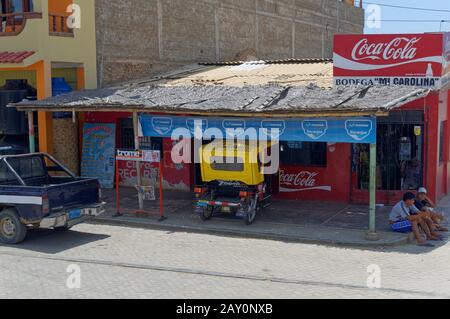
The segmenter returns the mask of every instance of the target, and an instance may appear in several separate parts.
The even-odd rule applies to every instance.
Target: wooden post
[[[36,151],[35,135],[34,120],[34,115],[32,111],[28,111],[28,122],[29,140],[29,149],[30,153],[35,153]]]
[[[138,162],[136,162],[137,178],[137,186],[139,187],[138,196],[139,206],[139,210],[142,211],[144,210],[144,206],[143,195],[141,191],[140,192],[140,188],[142,185],[142,179],[141,164],[138,160]],[[135,141],[135,146],[136,150],[140,150],[139,132],[138,125],[139,125],[138,118],[138,114],[137,112],[133,112],[133,125]]]

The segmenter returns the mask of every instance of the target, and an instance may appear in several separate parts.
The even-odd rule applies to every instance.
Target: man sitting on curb
[[[415,195],[409,192],[403,195],[403,200],[393,207],[389,217],[390,223],[393,231],[402,233],[413,232],[419,246],[434,247],[425,240],[421,237],[420,227],[425,233],[428,240],[443,240],[438,234],[433,231],[432,232],[424,219],[418,215],[420,212],[414,205]]]
[[[436,212],[434,203],[428,198],[426,188],[422,187],[418,189],[418,194],[415,201],[415,205],[421,212],[419,215],[423,218],[427,219],[432,221],[433,227],[439,231],[447,233],[448,229],[440,225],[444,219],[444,215]]]

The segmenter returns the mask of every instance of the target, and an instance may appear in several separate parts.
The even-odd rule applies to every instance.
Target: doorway
[[[411,190],[416,190],[424,184],[424,169],[425,165],[424,154],[424,113],[421,111],[403,111],[401,112],[393,112],[387,117],[379,118],[377,125],[377,191],[393,192]],[[352,192],[367,191],[369,187],[369,145],[359,144],[355,144],[352,148]]]

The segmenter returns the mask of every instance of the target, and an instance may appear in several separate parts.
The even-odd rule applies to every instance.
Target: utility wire
[[[381,6],[393,8],[403,9],[414,10],[422,11],[439,12],[443,12],[450,13],[450,10],[440,9],[423,8],[415,7],[401,6],[385,4],[375,3],[370,2],[366,2],[366,4],[376,5]]]
[[[383,20],[373,20],[369,19],[370,21],[381,22],[396,22],[415,23],[450,23],[450,20],[388,20],[390,19],[386,20],[382,19]]]

